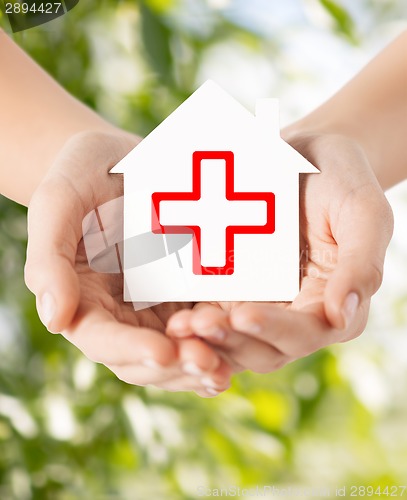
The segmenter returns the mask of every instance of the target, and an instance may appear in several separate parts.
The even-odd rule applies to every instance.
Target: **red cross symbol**
[[[152,232],[162,234],[183,234],[190,233],[194,234],[193,257],[193,273],[199,275],[231,275],[234,271],[234,252],[235,234],[272,234],[275,229],[275,197],[273,193],[261,192],[234,192],[234,154],[230,151],[198,151],[193,154],[192,192],[158,192],[152,194]],[[214,168],[225,165],[224,169]],[[203,159],[206,168],[202,169]]]

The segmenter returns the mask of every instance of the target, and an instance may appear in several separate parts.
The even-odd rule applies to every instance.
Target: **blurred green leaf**
[[[152,10],[158,14],[162,14],[167,12],[169,10],[176,4],[176,0],[144,0],[145,4]]]
[[[192,394],[168,393],[150,387],[138,388],[121,383],[106,367],[89,362],[62,336],[50,335],[38,320],[34,298],[22,282],[26,240],[26,210],[0,196],[0,500],[79,500],[144,500],[148,498],[179,500],[196,498],[196,485],[204,484],[218,487],[232,483],[247,488],[257,484],[351,484],[395,484],[405,478],[407,444],[404,440],[406,412],[405,397],[392,404],[389,414],[375,414],[360,401],[351,381],[346,378],[340,365],[342,348],[325,349],[270,375],[241,374],[234,379],[231,391],[212,400],[204,400]],[[182,22],[173,13],[182,3],[168,0],[83,0],[68,14],[56,22],[13,36],[16,41],[71,93],[124,128],[146,135],[195,89],[202,66],[220,45],[232,47],[237,59],[241,57],[240,47],[249,47],[254,55],[261,54],[279,73],[287,64],[283,34],[267,38],[239,25],[221,9],[211,9],[205,0],[185,3],[209,15],[210,27],[202,31],[202,18],[197,14]],[[319,0],[335,22],[335,31],[352,41],[356,39],[354,22],[339,1]],[[405,307],[396,303],[400,324],[404,324]],[[121,89],[122,78],[130,78],[131,86]],[[228,72],[230,60],[221,61]],[[285,86],[292,82],[280,75]],[[3,17],[0,21],[8,30],[7,20]]]
[[[358,39],[356,33],[355,25],[351,16],[346,9],[342,6],[336,1],[332,0],[319,0],[321,4],[335,22],[336,29],[339,33],[343,35],[353,44],[357,43]]]
[[[171,31],[157,14],[151,9],[144,5],[140,9],[141,19],[141,25],[143,44],[146,54],[147,59],[151,67],[155,72],[160,82],[173,87],[173,57],[171,51]]]

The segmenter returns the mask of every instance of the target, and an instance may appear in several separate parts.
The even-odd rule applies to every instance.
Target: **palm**
[[[300,292],[292,303],[264,304],[225,302],[212,303],[213,308],[198,306],[193,318],[189,313],[183,316],[192,326],[192,331],[205,336],[205,329],[199,330],[202,324],[207,329],[215,324],[227,330],[231,328],[235,332],[221,346],[231,358],[243,367],[258,370],[270,371],[270,364],[265,361],[261,367],[259,359],[270,358],[282,363],[287,362],[287,356],[280,353],[290,353],[289,359],[304,355],[332,342],[349,340],[362,332],[366,324],[371,295],[379,285],[384,252],[391,233],[391,212],[380,188],[363,154],[358,147],[343,138],[327,137],[321,138],[308,138],[299,140],[293,146],[320,169],[321,173],[316,175],[302,175],[300,183]],[[358,275],[369,290],[355,311],[349,316],[343,304],[353,286],[361,287],[355,279],[354,274]],[[253,326],[250,344],[252,351],[257,353],[250,359],[242,354],[243,346],[249,353],[248,334]],[[359,249],[361,241],[370,253],[370,259]]]
[[[292,304],[281,303],[280,307],[313,312],[323,317],[323,296],[326,284],[336,265],[338,256],[338,246],[333,235],[340,225],[344,223],[343,218],[352,213],[351,199],[346,197],[349,191],[348,186],[339,183],[339,178],[335,178],[335,173],[323,168],[321,174],[301,176],[300,195],[301,204],[300,225],[301,260],[300,265],[301,291]],[[190,308],[192,304],[180,303],[168,303],[135,312],[132,304],[123,302],[123,275],[104,275],[92,272],[89,268],[83,245],[79,245],[76,264],[83,292],[81,295],[86,302],[92,301],[93,307],[102,308],[118,320],[132,325],[148,327],[163,332],[170,316],[175,312],[185,307]],[[105,177],[100,186],[91,179],[84,193],[76,193],[77,197],[88,198],[91,190],[95,206],[99,206],[112,197],[113,192],[118,197],[122,195],[121,181],[111,176],[107,183]],[[138,141],[133,138],[126,139],[118,151],[118,159]],[[222,302],[217,304],[223,309],[229,311],[241,303],[233,302]],[[342,209],[334,221],[330,214],[335,213],[332,206],[332,199]],[[89,145],[86,140],[80,142],[79,146],[89,155]],[[307,144],[293,144],[297,149],[305,154]],[[72,176],[76,175],[75,170],[82,170],[82,166],[73,165]],[[363,187],[365,180],[362,175],[361,182]],[[114,219],[113,223],[117,226],[118,221]],[[82,199],[82,204],[86,204],[86,199]]]
[[[169,389],[180,387],[199,390],[196,379],[184,377],[178,366],[191,363],[215,374],[220,385],[224,387],[230,372],[215,351],[221,352],[234,369],[248,368],[258,371],[270,371],[287,362],[288,357],[295,358],[339,339],[329,324],[335,316],[326,304],[339,302],[335,289],[345,288],[338,276],[339,262],[355,257],[346,245],[368,221],[372,226],[371,199],[375,202],[376,212],[389,213],[388,208],[379,193],[368,166],[357,150],[349,148],[348,157],[340,158],[341,168],[329,161],[330,156],[308,151],[311,141],[294,146],[322,171],[317,175],[303,176],[301,180],[301,291],[292,304],[216,303],[216,308],[197,303],[191,312],[191,303],[166,303],[138,311],[134,310],[133,304],[123,302],[123,274],[100,274],[90,269],[82,238],[82,221],[86,214],[110,200],[119,198],[123,192],[122,180],[117,176],[109,176],[107,171],[138,143],[134,137],[123,134],[104,135],[96,134],[80,135],[69,142],[31,202],[29,230],[30,236],[26,277],[30,286],[40,297],[45,287],[51,286],[61,305],[52,319],[52,330],[61,331],[90,358],[108,365],[121,379],[139,384],[153,383]],[[377,251],[379,273],[391,223],[389,218],[379,223],[379,230],[370,231],[373,236],[366,242],[373,247],[380,240],[383,248]],[[204,337],[215,331],[229,330],[232,326],[233,334],[214,350],[193,335]],[[362,331],[366,321],[369,300],[364,300],[358,311],[358,317],[347,332],[348,338]],[[147,361],[154,361],[165,367],[175,362],[178,368],[169,372],[146,372]],[[251,336],[246,326],[257,326],[259,321],[262,330]],[[176,336],[185,338],[174,342],[162,333],[179,332]],[[347,145],[334,144],[336,151],[343,151]],[[49,226],[38,229],[43,220],[49,220]],[[118,225],[121,221],[114,215],[111,223]],[[353,224],[354,213],[360,214],[357,224]],[[316,149],[319,153],[325,149],[318,144]],[[347,273],[356,269],[348,264]]]
[[[78,241],[78,227],[82,228],[82,222],[88,211],[97,209],[112,199],[120,200],[122,196],[122,179],[117,176],[108,175],[108,170],[128,152],[139,141],[136,137],[123,135],[118,137],[86,135],[75,140],[64,152],[64,170],[56,169],[54,176],[54,186],[66,199],[66,206],[76,201],[70,212],[70,218],[77,241],[70,242],[72,247],[77,249],[74,261],[74,270],[79,281],[80,292],[78,315],[85,309],[87,314],[91,311],[113,321],[164,332],[167,319],[176,310],[187,304],[164,304],[135,312],[131,302],[123,302],[123,274],[105,274],[93,271],[90,268],[83,238]],[[102,221],[105,234],[111,230],[116,233],[118,227],[122,228],[122,208],[119,202],[120,213],[115,210],[109,212],[106,218]],[[88,172],[84,172],[83,164],[90,166]],[[81,177],[81,184],[71,181]]]
[[[83,222],[87,215],[110,200],[119,200],[123,194],[122,178],[108,174],[109,170],[138,143],[138,139],[125,133],[101,134],[93,132],[74,136],[65,146],[31,201],[29,209],[29,243],[26,268],[26,283],[37,294],[37,301],[43,321],[51,331],[60,332],[89,358],[106,365],[121,379],[137,385],[153,384],[169,390],[193,390],[204,396],[214,395],[199,382],[203,374],[211,373],[223,391],[227,387],[230,370],[217,354],[199,339],[180,341],[170,339],[164,333],[168,319],[175,311],[191,306],[186,303],[167,303],[136,311],[132,303],[123,301],[123,274],[105,274],[93,271],[89,265],[83,234]],[[116,212],[107,217],[116,229],[122,225]],[[51,308],[43,306],[46,295],[51,301]]]
[[[138,327],[143,327],[153,329],[163,333],[168,319],[175,311],[185,306],[185,304],[169,303],[135,311],[132,302],[123,302],[123,274],[102,274],[91,270],[89,266],[83,243],[82,241],[78,248],[75,267],[79,279],[81,291],[81,306],[85,305],[89,308],[104,311],[110,314],[112,319],[122,323],[126,323]]]
[[[299,267],[300,293],[292,303],[279,303],[278,305],[283,308],[298,310],[304,310],[322,313],[323,294],[329,276],[334,270],[338,255],[338,246],[332,235],[331,227],[333,223],[328,217],[329,199],[320,196],[321,191],[324,191],[323,180],[320,174],[302,177],[300,185],[300,258]],[[230,310],[242,304],[241,302],[216,302],[223,310]]]
[[[293,302],[286,306],[294,310],[315,314],[322,321],[326,321],[324,302],[324,294],[328,281],[334,272],[338,263],[339,247],[334,235],[346,227],[346,218],[352,216],[354,198],[346,196],[348,192],[345,188],[341,193],[340,186],[335,184],[329,173],[322,170],[321,174],[305,176],[301,179],[300,188],[300,292]],[[361,308],[361,322],[366,322],[370,302],[365,302]],[[332,199],[336,205],[341,207],[339,214],[332,205]]]

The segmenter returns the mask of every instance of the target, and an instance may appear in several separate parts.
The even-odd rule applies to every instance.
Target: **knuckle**
[[[264,322],[264,315],[258,308],[248,305],[247,307],[243,306],[240,309],[232,319],[233,322],[237,322],[238,324],[251,325],[262,325]]]
[[[371,207],[371,213],[374,217],[376,222],[377,232],[378,241],[386,248],[392,237],[394,229],[394,218],[393,211],[389,202],[383,192],[381,192],[379,201],[375,205],[374,207]]]
[[[390,239],[393,233],[394,227],[394,216],[393,211],[389,202],[385,195],[383,193],[383,205],[382,210],[384,222],[384,226],[389,234],[389,239]]]
[[[24,266],[24,280],[28,289],[34,293],[35,293],[36,285],[37,278],[36,267],[30,258],[28,257]]]
[[[377,291],[380,287],[383,281],[383,265],[372,262],[370,264],[368,272],[369,272],[369,280],[371,284],[372,290],[373,288],[373,293]]]

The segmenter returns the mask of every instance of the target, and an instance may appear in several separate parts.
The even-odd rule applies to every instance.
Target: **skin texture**
[[[379,187],[386,189],[407,178],[407,161],[405,153],[405,140],[407,132],[407,33],[406,31],[368,64],[360,73],[335,95],[312,113],[283,131],[283,138],[321,170],[321,174],[301,181],[301,231],[302,269],[306,271],[302,277],[300,294],[292,304],[223,304],[199,305],[192,311],[180,311],[170,319],[166,333],[175,338],[197,335],[209,339],[227,354],[231,363],[263,372],[272,371],[295,359],[309,354],[331,343],[347,341],[359,335],[365,327],[371,297],[379,287],[382,279],[384,254],[392,233],[393,223],[392,213]],[[269,344],[269,349],[249,341],[249,337]]]
[[[301,291],[292,304],[226,303],[198,304],[193,309],[176,312],[169,321],[166,333],[173,338],[192,338],[197,335],[216,345],[235,368],[245,368],[262,373],[274,371],[289,362],[309,354],[332,343],[348,341],[360,335],[366,326],[370,300],[381,284],[385,252],[391,237],[393,224],[391,210],[364,153],[357,144],[341,136],[306,136],[297,138],[293,145],[322,171],[319,175],[302,175],[300,187],[301,271]]]
[[[377,180],[386,187],[405,177],[406,167],[402,137],[407,136],[406,85],[402,84],[406,69],[404,54],[407,46],[407,35],[401,36],[338,94],[312,114],[285,130],[282,136],[322,171],[319,175],[301,177],[301,231],[302,271],[301,292],[293,304],[224,303],[204,304],[166,304],[135,313],[131,305],[122,302],[122,277],[94,273],[87,265],[82,240],[82,219],[90,210],[122,194],[120,177],[108,175],[108,170],[137,144],[138,138],[113,127],[67,94],[4,35],[0,32],[0,65],[5,69],[0,78],[0,99],[2,107],[0,162],[0,188],[5,195],[29,206],[29,242],[25,272],[27,285],[36,294],[39,313],[44,323],[51,331],[60,332],[91,359],[106,365],[122,380],[138,385],[153,384],[168,390],[193,390],[203,396],[213,396],[228,388],[231,373],[247,369],[265,373],[332,343],[350,340],[360,334],[365,326],[371,297],[380,285],[385,251],[392,233],[392,214]],[[51,100],[53,105],[41,110],[37,104]],[[39,93],[27,92],[26,81]]]
[[[407,156],[404,151],[407,131],[407,30],[397,38],[380,53],[359,73],[335,95],[311,113],[289,127],[283,132],[287,141],[306,135],[342,135],[356,142],[363,150],[384,191],[407,177]]]
[[[188,304],[162,304],[136,313],[131,303],[123,303],[123,275],[96,273],[89,268],[82,237],[82,220],[90,210],[122,195],[122,177],[109,175],[108,171],[139,142],[138,137],[93,133],[79,133],[68,141],[30,201],[28,222],[29,238],[25,271],[26,285],[36,294],[38,310],[44,323],[52,332],[60,332],[91,360],[104,364],[125,382],[138,385],[153,384],[169,391],[192,390],[205,397],[213,396],[228,387],[231,370],[225,361],[200,338],[173,340],[164,335],[167,320],[174,312]]]
[[[153,384],[168,390],[195,390],[199,395],[209,397],[219,393],[214,386],[223,390],[228,387],[231,369],[207,344],[198,339],[186,342],[174,341],[164,336],[165,324],[171,313],[182,305],[164,305],[135,313],[131,304],[122,302],[122,277],[102,275],[92,272],[88,266],[82,241],[82,219],[89,211],[123,193],[121,182],[117,176],[110,176],[106,172],[139,142],[140,138],[114,127],[67,93],[0,30],[0,106],[2,110],[0,125],[0,190],[3,195],[29,207],[29,241],[25,271],[27,285],[36,295],[39,314],[44,324],[55,332],[60,332],[91,359],[106,364],[121,380],[138,385]]]
[[[70,95],[30,58],[0,29],[0,107],[1,111],[0,128],[0,193],[21,204],[28,205],[30,198],[68,139],[79,132],[88,130],[112,133],[119,131]]]

